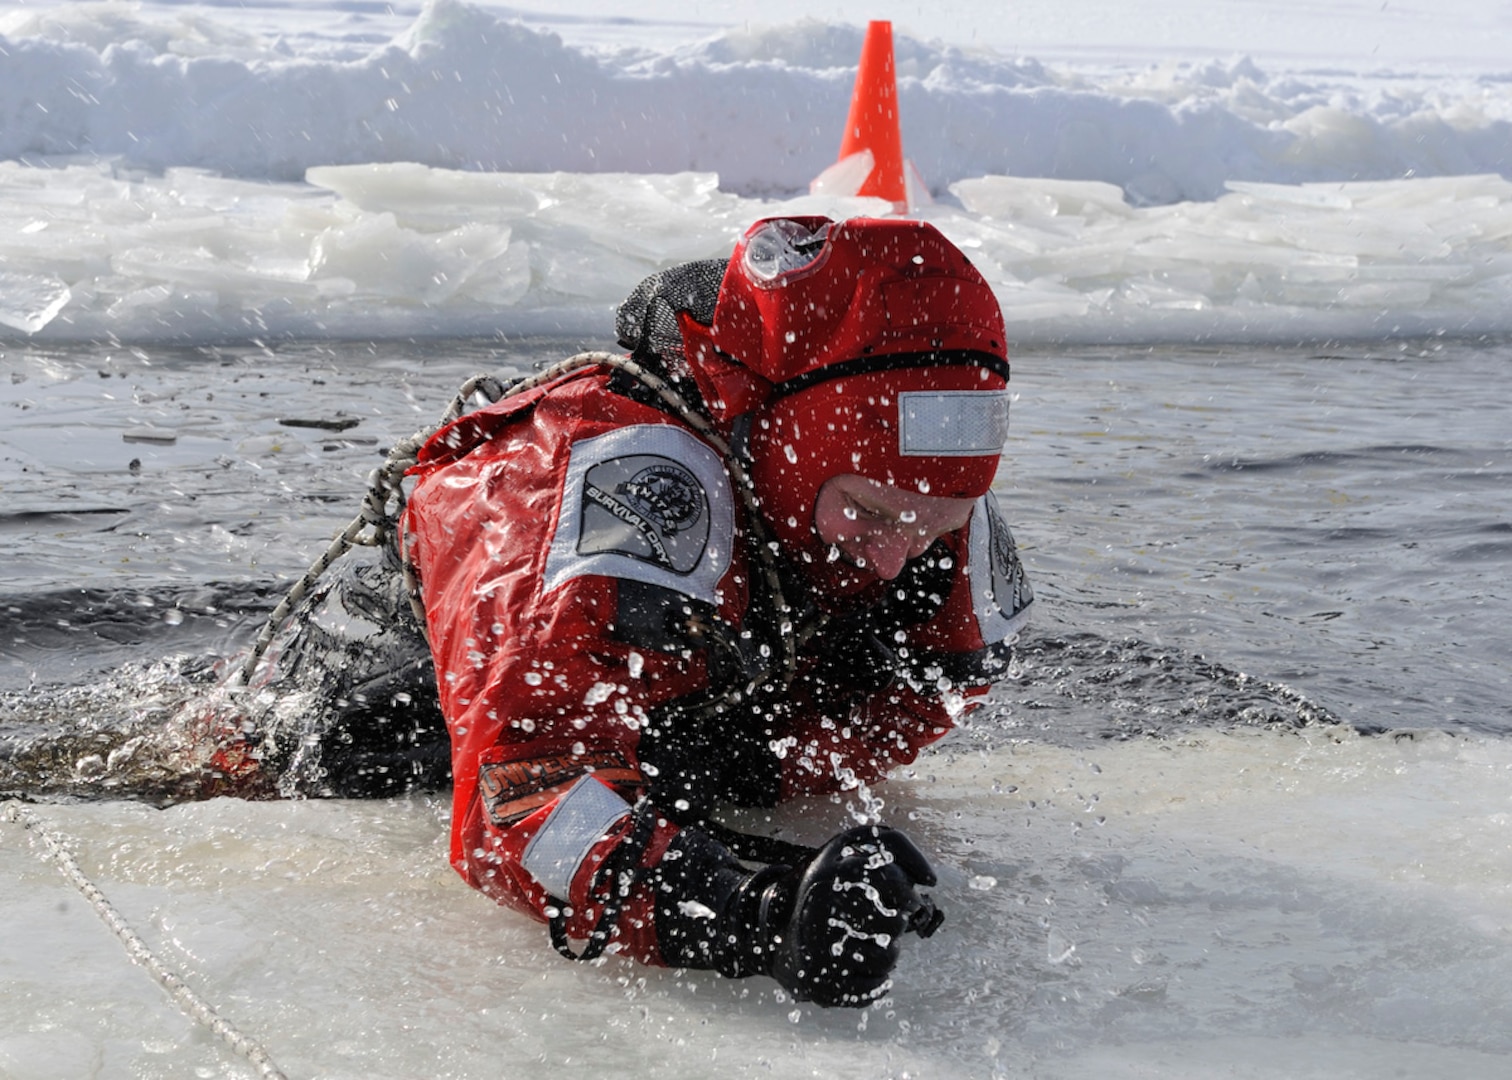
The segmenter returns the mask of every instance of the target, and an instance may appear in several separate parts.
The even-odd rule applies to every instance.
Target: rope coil
[[[226,1045],[253,1065],[266,1080],[287,1080],[286,1076],[273,1062],[265,1049],[222,1017],[186,983],[183,977],[158,958],[113,906],[97,885],[87,877],[69,852],[61,835],[48,828],[28,809],[15,801],[5,804],[0,819],[20,824],[39,839],[46,850],[38,856],[54,863],[63,875],[84,897],[100,918],[122,943],[132,961],[147,970],[186,1016],[210,1030]]]

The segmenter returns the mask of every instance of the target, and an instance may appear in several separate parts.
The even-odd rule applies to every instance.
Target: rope
[[[510,391],[493,376],[479,375],[465,382],[439,422],[432,427],[416,432],[392,446],[383,465],[369,474],[368,487],[358,514],[315,561],[270,614],[236,676],[244,684],[248,684],[276,634],[297,606],[335,562],[356,546],[379,546],[390,536],[403,500],[402,483],[406,471],[417,462],[419,451],[434,432],[461,416],[475,395],[481,394],[495,402]],[[400,504],[392,513],[388,507],[392,501]]]
[[[256,1067],[259,1073],[270,1080],[287,1080],[285,1074],[273,1063],[265,1049],[222,1017],[187,985],[183,978],[161,961],[123,919],[100,890],[83,872],[70,854],[61,836],[46,827],[34,814],[18,803],[9,801],[3,809],[3,820],[18,823],[38,837],[47,849],[44,859],[54,862],[60,871],[82,894],[103,921],[122,943],[132,961],[144,967],[186,1015],[211,1031],[229,1047]]]
[[[506,384],[491,375],[478,375],[465,382],[439,421],[394,444],[382,466],[370,473],[368,489],[357,517],[338,535],[273,610],[235,678],[247,685],[276,635],[298,605],[335,562],[356,546],[380,546],[393,537],[404,501],[403,480],[425,444],[441,428],[461,417],[479,395],[491,403],[529,391],[585,367],[602,366],[624,371],[656,394],[721,454],[747,511],[748,522],[755,533],[755,548],[764,579],[782,623],[779,638],[782,644],[781,678],[785,686],[796,670],[799,634],[795,633],[777,569],[776,546],[763,524],[753,483],[738,454],[705,417],[665,380],[626,356],[602,351],[586,351],[563,360],[536,374]],[[401,565],[412,605],[423,632],[426,624],[417,578],[401,544]]]

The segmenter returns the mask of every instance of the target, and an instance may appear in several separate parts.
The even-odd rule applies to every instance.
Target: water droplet
[[[968,884],[971,889],[979,891],[989,891],[993,889],[997,886],[998,882],[995,877],[988,875],[976,875],[969,880]]]
[[[539,686],[543,681],[543,677],[539,672],[531,671],[524,674],[523,679],[526,684],[532,686]]]
[[[784,454],[789,462],[796,464],[798,460],[798,456],[796,450],[792,444],[784,444]]]
[[[603,703],[611,698],[617,689],[616,684],[605,682],[599,682],[589,689],[584,698],[585,706],[592,707]]]

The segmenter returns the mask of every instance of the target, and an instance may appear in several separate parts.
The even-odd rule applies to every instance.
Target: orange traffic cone
[[[811,193],[868,196],[890,200],[896,212],[907,213],[911,205],[928,201],[927,192],[903,155],[898,107],[891,22],[871,20],[866,33],[849,112],[837,162],[811,182]]]

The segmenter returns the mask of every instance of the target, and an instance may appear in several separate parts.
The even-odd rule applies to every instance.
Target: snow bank
[[[717,172],[723,189],[746,195],[788,195],[801,191],[835,157],[861,44],[862,26],[816,22],[728,31],[673,49],[585,50],[461,0],[431,0],[407,29],[378,44],[361,24],[335,49],[330,34],[270,39],[205,16],[136,14],[113,6],[79,5],[8,17],[0,30],[0,159],[85,154],[112,157],[139,168],[197,167],[246,178],[294,180],[319,165],[409,161],[449,168],[508,171]],[[1471,173],[1512,174],[1512,95],[1503,79],[1361,81],[1339,76],[1271,76],[1246,59],[1090,72],[1051,69],[1038,62],[899,35],[900,112],[909,155],[938,194],[955,180],[987,174],[1094,180],[1121,186],[1137,204],[1216,199],[1228,180],[1292,183]]]

